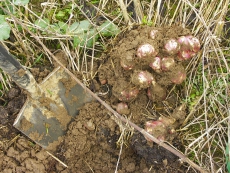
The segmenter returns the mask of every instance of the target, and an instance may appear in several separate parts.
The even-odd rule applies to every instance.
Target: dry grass
[[[221,44],[223,39],[223,28],[225,16],[228,11],[229,0],[218,0],[214,1],[208,0],[166,0],[158,0],[142,1],[136,0],[130,1],[118,0],[113,2],[106,0],[101,0],[95,5],[91,4],[91,9],[95,10],[95,15],[91,18],[87,15],[85,9],[73,0],[63,0],[61,4],[51,0],[46,3],[43,3],[38,14],[35,6],[29,5],[24,8],[13,5],[13,9],[17,12],[17,18],[26,26],[31,30],[36,30],[35,35],[46,44],[50,45],[50,49],[54,52],[57,47],[52,48],[52,44],[59,45],[59,49],[64,50],[68,58],[69,68],[82,74],[85,84],[88,85],[89,80],[94,78],[96,73],[93,69],[95,61],[98,60],[98,56],[107,44],[107,39],[102,36],[99,30],[100,43],[95,42],[91,48],[87,50],[86,45],[73,49],[73,44],[72,35],[56,33],[48,30],[46,35],[43,34],[44,30],[35,24],[35,20],[49,18],[51,23],[55,23],[59,20],[54,17],[55,10],[59,9],[61,5],[69,5],[72,10],[66,23],[71,24],[78,18],[86,18],[96,27],[96,17],[101,16],[105,19],[118,24],[121,28],[126,27],[127,23],[130,29],[135,22],[140,24],[144,21],[155,26],[159,26],[179,24],[185,27],[191,28],[193,34],[201,40],[202,48],[198,55],[187,65],[188,77],[186,83],[186,96],[185,101],[189,106],[190,112],[182,127],[178,131],[182,137],[185,148],[184,154],[200,166],[205,168],[210,172],[226,172],[225,155],[226,144],[230,145],[228,135],[229,103],[230,90],[229,75],[229,60],[230,52],[226,46]],[[43,54],[42,61],[53,61],[49,54],[36,42],[34,38],[28,36],[26,30],[20,28],[16,22],[10,17],[6,19],[12,26],[12,33],[14,37],[14,42],[7,41],[1,42],[5,45],[14,45],[15,49],[10,51],[15,55],[19,56],[19,60],[29,68],[36,62],[38,56]],[[2,93],[10,87],[10,81],[7,76],[3,78],[2,74],[0,76],[3,88]],[[133,5],[135,8],[131,11],[127,11],[127,7]]]

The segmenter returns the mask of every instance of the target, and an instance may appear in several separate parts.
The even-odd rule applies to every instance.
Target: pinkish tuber
[[[178,59],[181,60],[186,60],[190,59],[195,56],[195,53],[189,50],[181,50],[178,54]]]
[[[138,47],[137,52],[137,56],[140,58],[145,58],[150,56],[151,57],[157,55],[157,52],[154,47],[150,44],[146,43],[147,44],[143,44]]]
[[[152,82],[152,81],[156,81],[155,80],[152,74],[147,71],[141,71],[137,70],[139,71],[134,71],[134,72],[131,77],[131,80],[134,85],[139,87],[142,88],[148,88]]]
[[[181,84],[186,78],[186,72],[184,69],[180,71],[173,72],[173,74],[171,78],[171,81],[175,84]]]
[[[163,141],[165,140],[167,134],[167,130],[165,125],[160,121],[147,121],[145,124],[145,130],[150,134],[157,138],[158,140]],[[145,136],[146,140],[151,141],[148,137]]]
[[[181,47],[181,48],[178,54],[178,59],[181,60],[187,60],[195,56],[195,55],[200,49],[200,44],[199,40],[195,37],[190,35],[186,36],[182,36],[178,38],[178,41]]]
[[[160,116],[158,120],[152,121],[154,120],[148,121],[145,124],[145,130],[150,134],[157,138],[157,139],[161,141],[173,139],[173,135],[171,135],[175,133],[174,127],[175,127],[179,126],[176,123],[176,119],[175,119],[171,117]],[[145,136],[146,140],[151,141],[148,137]]]
[[[200,43],[198,39],[196,37],[189,35],[190,36],[185,36],[187,37],[190,48],[191,51],[195,53],[197,53],[200,49]]]
[[[162,59],[161,64],[161,69],[164,71],[168,71],[172,69],[172,68],[175,64],[175,60],[174,59],[169,57],[166,57]]]
[[[157,34],[159,31],[154,29],[150,31],[150,37],[151,39],[155,39],[157,35]]]
[[[149,65],[154,71],[159,72],[160,72],[161,66],[161,58],[159,57],[155,57],[151,62]]]
[[[127,104],[123,102],[119,103],[118,103],[116,107],[116,111],[120,114],[126,114],[126,115],[130,113],[130,109],[129,109]]]
[[[180,45],[177,40],[173,39],[169,39],[171,40],[167,40],[164,47],[167,53],[171,55],[177,54],[180,49]]]
[[[178,42],[180,45],[180,50],[188,50],[189,49],[189,45],[188,40],[186,36],[182,36],[178,38]]]
[[[126,89],[120,92],[118,99],[121,101],[129,101],[134,100],[137,96],[139,92],[139,89],[135,88],[128,88],[130,89]]]
[[[124,68],[122,69],[129,70],[133,69],[133,68],[135,64],[133,61],[129,61],[126,59],[122,58],[120,61],[120,65]]]
[[[105,79],[101,79],[103,80],[100,80],[101,85],[105,85],[107,82],[107,80]]]

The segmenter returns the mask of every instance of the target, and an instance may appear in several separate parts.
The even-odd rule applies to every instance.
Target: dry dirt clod
[[[10,89],[7,95],[10,100],[16,97],[20,94],[20,89],[16,88],[10,88]]]
[[[93,120],[90,120],[86,122],[85,125],[86,128],[91,131],[95,130],[95,124],[91,121]]]
[[[7,123],[8,121],[8,114],[4,107],[0,106],[0,123],[3,125]]]

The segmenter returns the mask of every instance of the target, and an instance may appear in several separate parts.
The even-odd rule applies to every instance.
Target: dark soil
[[[180,162],[178,157],[161,147],[147,140],[143,135],[124,125],[117,119],[105,108],[97,102],[87,103],[80,111],[79,115],[70,124],[66,135],[60,142],[54,154],[69,167],[65,167],[53,158],[44,150],[14,128],[12,125],[16,117],[26,98],[25,94],[17,87],[13,87],[4,98],[5,102],[1,101],[0,114],[0,172],[41,172],[82,173],[93,172],[98,173],[115,172],[124,173],[128,172],[133,173],[148,172],[159,173],[163,172],[174,173],[186,172],[187,169],[186,164]],[[167,132],[163,138],[179,150],[183,150],[183,146],[180,142],[180,140],[176,133],[168,133],[168,130],[179,128],[186,114],[186,109],[179,110],[180,100],[183,96],[183,86],[177,86],[170,92],[174,85],[167,80],[172,75],[168,72],[161,75],[152,71],[159,85],[155,90],[154,100],[148,97],[146,88],[139,90],[138,96],[130,100],[126,100],[129,110],[127,115],[123,115],[138,125],[143,128],[146,121],[162,119],[168,124]],[[118,43],[110,53],[104,56],[104,62],[99,70],[98,77],[92,81],[92,87],[97,94],[110,105],[115,108],[120,101],[120,94],[122,90],[132,86],[129,79],[132,72],[123,69],[120,65],[120,57],[134,56],[138,44],[149,41],[160,50],[163,43],[160,36],[157,40],[149,40],[148,34],[150,27],[140,27],[120,37],[126,39],[118,39]],[[173,28],[163,28],[161,32],[165,34],[164,39],[173,38],[189,32],[180,27]],[[139,69],[151,71],[151,69],[143,64],[136,62],[135,70]],[[44,70],[35,70],[38,78],[45,76],[49,72]],[[158,87],[164,88],[167,94],[166,98],[161,94],[162,90]],[[182,62],[177,62],[178,66],[183,66]],[[164,51],[160,54],[164,56]]]

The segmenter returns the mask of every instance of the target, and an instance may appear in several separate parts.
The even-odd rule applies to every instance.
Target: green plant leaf
[[[57,23],[53,23],[55,24],[50,25],[50,29],[54,32],[60,33],[61,32],[60,29],[59,25]]]
[[[29,3],[29,0],[16,0],[12,2],[16,5],[25,5]]]
[[[93,29],[85,33],[79,34],[74,36],[73,41],[74,47],[81,46],[86,46],[88,48],[94,47],[93,46],[96,41],[97,41],[99,36],[98,35],[97,33],[96,35],[96,30]]]
[[[228,173],[230,173],[230,166],[229,153],[229,147],[227,143],[225,154],[226,152],[226,162]]]
[[[230,173],[230,161],[229,163],[228,161],[227,166],[228,173]]]
[[[70,33],[79,34],[83,32],[88,31],[91,25],[89,21],[87,20],[82,20],[84,21],[76,22],[75,22],[69,27],[68,32]]]
[[[60,28],[60,32],[65,34],[67,30],[68,26],[66,23],[59,21],[58,24]]]
[[[35,21],[35,25],[36,25],[42,28],[42,29],[46,29],[49,25],[49,19],[45,18],[43,19],[38,19]]]
[[[101,30],[101,34],[104,36],[112,36],[117,35],[120,31],[120,30],[116,24],[115,26],[115,24],[108,21],[104,22],[100,27],[99,25],[99,30]]]
[[[40,53],[42,54],[38,56],[34,62],[32,66],[33,66],[37,63],[39,62],[43,55],[43,53]]]
[[[56,17],[64,17],[65,16],[65,12],[63,11],[59,11],[56,15]]]
[[[79,44],[80,43],[78,38],[79,37],[75,36],[73,38],[73,47],[76,48]]]
[[[5,16],[4,15],[0,15],[0,32],[1,30],[0,35],[0,41],[7,39],[10,37],[10,31],[11,29],[9,25],[5,20]]]

